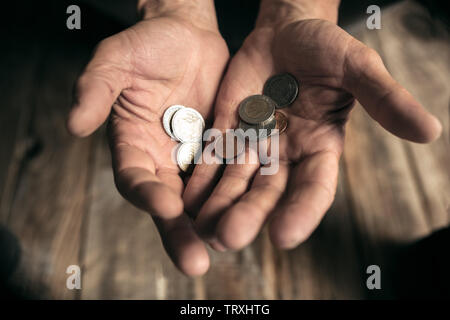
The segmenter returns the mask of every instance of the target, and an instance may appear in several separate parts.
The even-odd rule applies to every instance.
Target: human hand
[[[133,204],[151,214],[159,230],[164,246],[174,263],[187,275],[197,275],[206,272],[209,266],[209,258],[204,244],[194,231],[190,220],[183,210],[182,194],[184,187],[177,164],[172,161],[171,151],[177,144],[164,132],[161,122],[162,114],[169,105],[181,104],[195,108],[207,119],[211,116],[212,106],[222,74],[229,57],[227,46],[218,31],[213,2],[209,0],[187,3],[175,1],[141,1],[140,5],[144,11],[144,19],[134,26],[101,42],[98,46],[92,59],[77,82],[76,99],[68,120],[68,130],[78,136],[87,136],[97,129],[111,113],[108,129],[115,181],[119,192]]]
[[[370,116],[386,129],[401,138],[417,142],[429,142],[439,136],[441,128],[437,119],[427,113],[415,99],[389,75],[377,53],[352,37],[334,23],[326,20],[335,20],[336,9],[320,17],[324,19],[310,19],[299,10],[299,14],[295,16],[296,8],[281,11],[289,14],[280,18],[273,15],[277,10],[264,10],[264,4],[255,29],[231,62],[220,88],[216,104],[214,127],[219,129],[236,128],[238,123],[237,109],[240,101],[248,96],[261,93],[264,83],[273,74],[288,72],[295,76],[300,85],[299,96],[291,106],[280,110],[288,117],[288,129],[279,138],[279,171],[273,175],[260,175],[260,164],[228,164],[221,176],[220,165],[203,164],[197,165],[184,193],[185,206],[188,211],[198,212],[195,224],[201,235],[217,250],[239,249],[249,244],[257,235],[266,220],[271,219],[269,231],[272,242],[280,248],[293,248],[306,239],[318,225],[334,198],[337,183],[338,165],[344,142],[344,128],[355,97],[361,103]],[[279,1],[265,1],[273,5]]]

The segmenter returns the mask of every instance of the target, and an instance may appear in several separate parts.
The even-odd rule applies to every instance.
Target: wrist
[[[278,29],[292,22],[309,19],[322,19],[337,23],[338,11],[340,0],[261,0],[260,11],[257,18],[256,27],[269,27]]]
[[[214,4],[213,0],[198,0],[194,1],[190,0],[138,0],[138,10],[143,20],[145,20],[160,17],[169,17],[184,21],[191,23],[200,28],[214,31],[218,31],[218,27]]]

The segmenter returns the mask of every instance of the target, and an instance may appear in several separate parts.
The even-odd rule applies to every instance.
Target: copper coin
[[[288,124],[288,120],[287,118],[282,112],[276,111],[275,113],[276,125],[276,129],[280,130],[279,131],[279,134],[283,133],[286,129]]]

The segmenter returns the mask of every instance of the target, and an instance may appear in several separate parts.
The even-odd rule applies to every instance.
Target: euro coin
[[[299,87],[297,81],[294,76],[288,73],[283,73],[272,76],[268,79],[265,84],[263,90],[263,94],[269,97],[276,102],[277,108],[282,108],[287,106],[293,103],[297,96],[299,91]]]
[[[241,119],[245,122],[249,124],[263,124],[269,120],[273,115],[275,111],[276,104],[273,100],[266,96],[262,95],[254,95],[248,97],[242,101],[239,107],[239,115]]]

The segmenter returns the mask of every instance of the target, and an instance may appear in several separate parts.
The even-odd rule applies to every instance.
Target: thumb
[[[440,122],[417,102],[409,92],[393,79],[385,67],[378,53],[356,40],[348,49],[344,71],[344,83],[345,89],[354,95],[372,118],[381,124],[384,128],[400,138],[416,142],[423,143],[432,141],[439,137],[442,129]]]
[[[113,62],[117,52],[112,56],[115,45],[113,40],[108,39],[101,42],[95,52],[93,57],[82,74],[77,81],[74,90],[74,101],[67,120],[67,127],[70,133],[76,136],[83,137],[88,136],[104,123],[110,113],[111,107],[125,87],[125,76]]]

